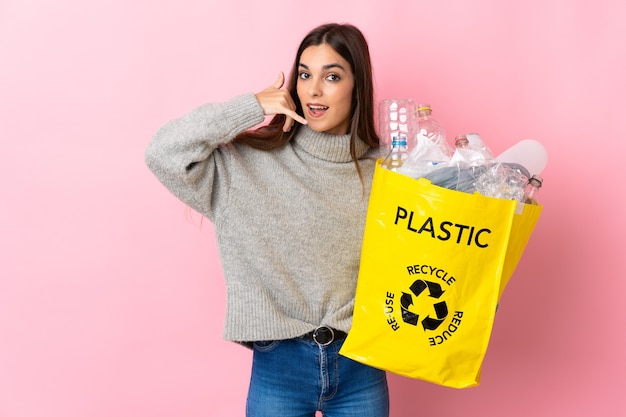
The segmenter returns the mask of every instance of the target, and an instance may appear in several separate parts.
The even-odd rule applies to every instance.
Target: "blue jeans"
[[[336,341],[327,346],[321,346],[309,339],[298,338],[286,340],[254,343],[253,363],[246,410],[247,417],[312,417],[318,409],[327,417],[387,417],[389,413],[389,395],[385,372],[359,363],[338,354],[343,340]]]

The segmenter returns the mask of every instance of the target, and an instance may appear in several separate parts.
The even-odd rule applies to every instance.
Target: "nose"
[[[313,97],[317,97],[322,95],[322,90],[321,85],[319,80],[311,80],[310,84],[309,85],[309,95]]]

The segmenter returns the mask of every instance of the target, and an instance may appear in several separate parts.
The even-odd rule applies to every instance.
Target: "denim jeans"
[[[338,354],[343,340],[336,341],[327,346],[321,346],[309,339],[298,338],[286,340],[254,343],[253,362],[246,411],[247,417],[313,417],[318,409],[326,417],[387,417],[389,413],[389,395],[385,372],[359,363]]]

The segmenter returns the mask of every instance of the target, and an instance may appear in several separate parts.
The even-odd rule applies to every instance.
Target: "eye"
[[[298,75],[299,78],[303,80],[310,78],[310,74],[306,72],[300,72]]]
[[[334,73],[332,74],[328,74],[326,78],[328,81],[335,82],[339,81],[341,78],[338,74],[334,74]]]

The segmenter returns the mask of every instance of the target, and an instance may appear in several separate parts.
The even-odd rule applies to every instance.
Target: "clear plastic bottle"
[[[382,163],[382,167],[383,167],[392,171],[397,171],[404,163],[408,157],[409,154],[407,146],[407,138],[404,136],[394,136],[392,140],[391,146],[391,150],[388,155]]]
[[[460,135],[455,137],[454,145],[455,143],[455,148],[460,149],[464,149],[469,148],[469,141],[466,135]]]
[[[464,166],[469,166],[473,167],[482,166],[495,162],[495,159],[489,149],[482,140],[478,134],[474,133],[465,134],[456,136],[455,141],[455,151],[451,159],[452,162],[460,164]]]
[[[404,136],[407,141],[407,147],[411,149],[414,145],[416,133],[416,107],[414,101],[408,97],[401,99],[384,99],[379,102],[378,129],[380,140],[381,157],[385,157],[388,154],[392,146],[392,141],[394,137]]]
[[[474,150],[480,153],[486,162],[495,162],[495,158],[491,150],[484,142],[478,133],[468,133],[465,135],[469,143],[469,147]]]
[[[417,126],[417,141],[419,142],[427,139],[438,146],[448,156],[452,154],[452,150],[446,141],[446,135],[445,130],[438,121],[432,115],[432,109],[430,105],[425,103],[417,105],[417,118],[416,122]]]
[[[543,178],[538,175],[532,175],[527,184],[525,188],[524,197],[524,202],[528,204],[532,204],[539,205],[538,196],[539,190],[542,186],[543,182]]]

